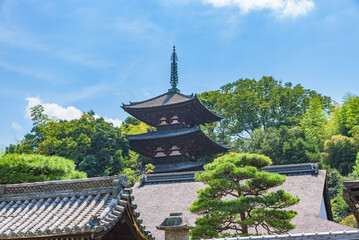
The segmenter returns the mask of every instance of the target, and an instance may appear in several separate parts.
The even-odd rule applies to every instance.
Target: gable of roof
[[[133,228],[138,230],[134,238],[143,240],[152,238],[148,231],[144,231],[144,227],[141,226],[141,220],[136,218],[140,215],[133,210],[137,207],[132,203],[133,199],[131,195],[132,190],[128,188],[126,175],[117,177],[107,177],[84,179],[18,184],[0,185],[0,239],[39,239],[44,238],[49,239],[55,237],[59,239],[81,236],[87,239],[91,239],[95,236],[101,236],[109,232],[115,227],[121,231],[122,228],[119,220],[124,217],[133,219]]]

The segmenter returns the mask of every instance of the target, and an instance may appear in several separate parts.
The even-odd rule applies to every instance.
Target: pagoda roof
[[[146,156],[151,157],[149,149],[150,149],[157,145],[168,144],[178,144],[181,142],[191,141],[195,141],[195,147],[202,149],[201,152],[197,151],[195,155],[196,159],[207,155],[224,152],[228,151],[229,147],[216,142],[211,139],[203,132],[199,126],[196,126],[192,128],[183,128],[166,131],[158,131],[150,132],[142,134],[134,135],[128,135],[130,142],[130,148],[135,151],[141,154]]]
[[[201,131],[200,127],[198,126],[191,128],[182,128],[165,131],[157,131],[149,132],[141,134],[133,135],[128,135],[128,138],[131,140],[129,141],[134,141],[149,140],[166,138],[175,137],[181,136]]]
[[[169,108],[174,109],[174,114],[182,114],[180,113],[186,110],[186,116],[192,116],[191,119],[199,119],[194,121],[196,123],[191,123],[191,127],[198,124],[209,123],[221,120],[223,116],[213,111],[206,108],[199,100],[196,94],[186,95],[179,92],[178,91],[172,92],[169,91],[156,97],[144,101],[138,102],[130,102],[130,104],[123,104],[122,107],[128,113],[142,121],[152,126],[156,126],[158,122],[158,119],[154,117],[153,112],[157,112],[164,109],[168,110]],[[187,122],[191,122],[188,118]]]
[[[193,94],[189,95],[186,95],[179,92],[167,92],[156,97],[146,100],[138,102],[130,102],[130,104],[123,104],[123,108],[140,108],[138,109],[145,108],[153,108],[167,106],[193,101],[196,97],[197,96]]]
[[[148,231],[144,231],[144,227],[140,225],[142,221],[136,218],[140,215],[134,210],[137,206],[132,203],[133,199],[132,192],[128,185],[126,176],[121,176],[117,177],[102,177],[96,178],[29,183],[0,185],[0,239],[76,239],[80,236],[90,240],[90,236],[95,236],[99,237],[103,236],[113,229],[117,234],[129,236],[128,228],[124,226],[120,220],[133,219],[133,226],[131,226],[135,233],[134,239],[140,240],[153,239]]]
[[[161,164],[156,164],[154,170],[153,170],[155,174],[152,175],[155,175],[167,172],[174,172],[189,171],[192,169],[203,168],[203,164],[204,165],[206,164],[202,161],[170,161],[169,163]]]

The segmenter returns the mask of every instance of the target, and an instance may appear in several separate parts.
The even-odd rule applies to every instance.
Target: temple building
[[[150,231],[145,231],[145,227],[141,225],[142,220],[138,219],[139,213],[135,211],[136,206],[133,202],[132,190],[128,187],[126,175],[116,177],[103,177],[84,179],[29,183],[0,185],[0,239],[14,239],[33,240],[38,239],[55,240],[88,240],[92,239],[103,240],[113,240],[117,239],[126,240],[132,239],[137,240],[153,240]]]
[[[171,88],[165,93],[149,100],[122,105],[123,109],[136,118],[156,128],[157,131],[129,136],[131,149],[150,158],[155,166],[155,174],[142,175],[140,182],[132,188],[128,185],[126,176],[118,176],[44,182],[0,185],[0,239],[33,240],[37,239],[60,240],[169,240],[189,240],[190,236],[189,232],[195,225],[195,220],[200,216],[187,211],[193,201],[197,199],[197,191],[205,187],[204,183],[195,181],[194,174],[203,171],[202,157],[227,151],[227,147],[213,141],[200,129],[200,125],[221,120],[221,116],[203,106],[196,95],[183,95],[177,88],[178,78],[176,53],[174,48],[171,59]],[[319,170],[317,163],[305,163],[265,167],[260,170],[287,175],[286,180],[282,185],[270,190],[282,189],[290,194],[300,198],[299,203],[285,209],[298,212],[292,222],[297,226],[287,234],[277,235],[265,235],[266,231],[260,232],[263,236],[225,238],[231,240],[265,239],[270,240],[308,240],[341,239],[350,240],[359,239],[359,230],[333,222],[328,192],[327,174],[325,170]],[[357,219],[359,220],[359,181],[345,182],[344,197]]]
[[[195,95],[183,95],[177,88],[178,79],[175,49],[173,51],[171,61],[171,83],[172,87],[168,92],[154,98],[145,101],[132,103],[122,106],[129,114],[150,125],[156,127],[157,131],[136,135],[129,136],[131,149],[139,153],[152,158],[156,174],[143,175],[140,182],[133,187],[133,193],[144,224],[157,240],[168,239],[189,239],[189,229],[195,225],[195,220],[200,216],[187,211],[190,206],[197,198],[197,191],[205,187],[204,183],[195,181],[194,174],[203,171],[203,163],[198,160],[202,157],[211,154],[225,152],[226,147],[209,139],[200,129],[200,125],[221,120],[221,116],[203,106]],[[359,233],[352,228],[341,225],[332,221],[332,216],[328,192],[326,170],[319,170],[317,164],[307,163],[277,166],[271,166],[261,169],[265,171],[287,175],[286,183],[272,190],[282,189],[291,194],[300,198],[299,203],[286,209],[297,211],[297,215],[292,222],[297,226],[289,234],[280,236],[271,236],[245,237],[243,239],[337,239],[358,239]],[[182,224],[170,224],[178,221]],[[181,219],[186,219],[186,224],[183,223]]]
[[[157,131],[141,134],[128,136],[130,143],[130,148],[134,151],[152,159],[152,163],[155,167],[154,172],[157,173],[202,170],[204,163],[199,160],[203,157],[218,153],[226,152],[229,148],[212,140],[201,130],[200,125],[221,120],[222,116],[206,108],[199,100],[196,95],[187,95],[180,93],[177,87],[178,80],[177,63],[178,60],[174,46],[171,58],[171,75],[170,80],[172,88],[165,93],[153,98],[139,102],[130,102],[130,104],[123,104],[122,108],[131,115],[151,126],[155,127]]]

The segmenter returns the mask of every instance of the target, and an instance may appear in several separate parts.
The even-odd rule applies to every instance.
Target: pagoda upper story
[[[170,91],[154,98],[140,102],[130,102],[130,104],[123,104],[122,108],[128,113],[149,125],[156,127],[159,131],[164,126],[172,126],[180,124],[183,124],[189,127],[194,127],[194,126],[221,120],[223,117],[208,109],[200,102],[196,95],[187,95],[183,94],[178,91]]]
[[[177,87],[178,81],[178,76],[177,63],[178,59],[175,51],[175,47],[173,47],[173,52],[171,58],[171,73],[170,82],[172,88],[168,90],[168,92],[147,100],[139,102],[130,102],[130,104],[123,104],[122,108],[128,113],[149,125],[155,127],[159,130],[171,128],[174,126],[183,125],[189,127],[193,127],[202,124],[209,123],[221,120],[223,117],[208,109],[200,102],[196,95],[186,95],[181,93]]]
[[[130,143],[130,147],[133,151],[152,158],[152,164],[155,166],[154,172],[163,172],[193,170],[201,168],[203,164],[198,160],[202,157],[227,151],[228,147],[213,141],[200,129],[200,125],[221,120],[223,117],[208,109],[200,102],[196,95],[187,95],[180,93],[177,87],[178,80],[177,65],[177,56],[174,47],[171,59],[171,84],[172,88],[165,93],[153,98],[139,102],[130,102],[130,104],[123,104],[122,107],[128,113],[149,125],[156,127],[157,131],[141,134],[128,136]]]

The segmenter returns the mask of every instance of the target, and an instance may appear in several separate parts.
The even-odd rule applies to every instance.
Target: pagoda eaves
[[[177,118],[176,122],[184,123],[190,127],[196,126],[197,125],[209,123],[221,120],[223,116],[208,109],[201,103],[196,95],[187,95],[177,92],[167,92],[151,99],[139,102],[130,102],[130,104],[123,104],[122,107],[128,113],[149,125],[156,127],[163,125],[163,121],[168,124],[173,124],[173,118]]]
[[[194,160],[196,160],[204,156],[210,155],[227,151],[230,148],[212,140],[197,126],[192,128],[183,128],[166,131],[158,131],[135,135],[128,135],[131,145],[130,149],[143,155],[153,158],[169,157],[174,156],[184,155],[186,154]]]
[[[130,143],[130,149],[143,155],[151,158],[151,162],[155,167],[154,172],[170,172],[203,170],[204,163],[200,158],[207,156],[228,151],[229,147],[223,145],[212,140],[201,130],[200,125],[221,120],[222,116],[206,108],[199,100],[196,95],[186,95],[181,93],[177,87],[178,82],[177,63],[178,59],[174,47],[171,59],[171,88],[165,93],[153,98],[139,102],[130,102],[130,104],[123,104],[122,108],[132,116],[156,128],[157,131],[141,134],[128,136]]]

